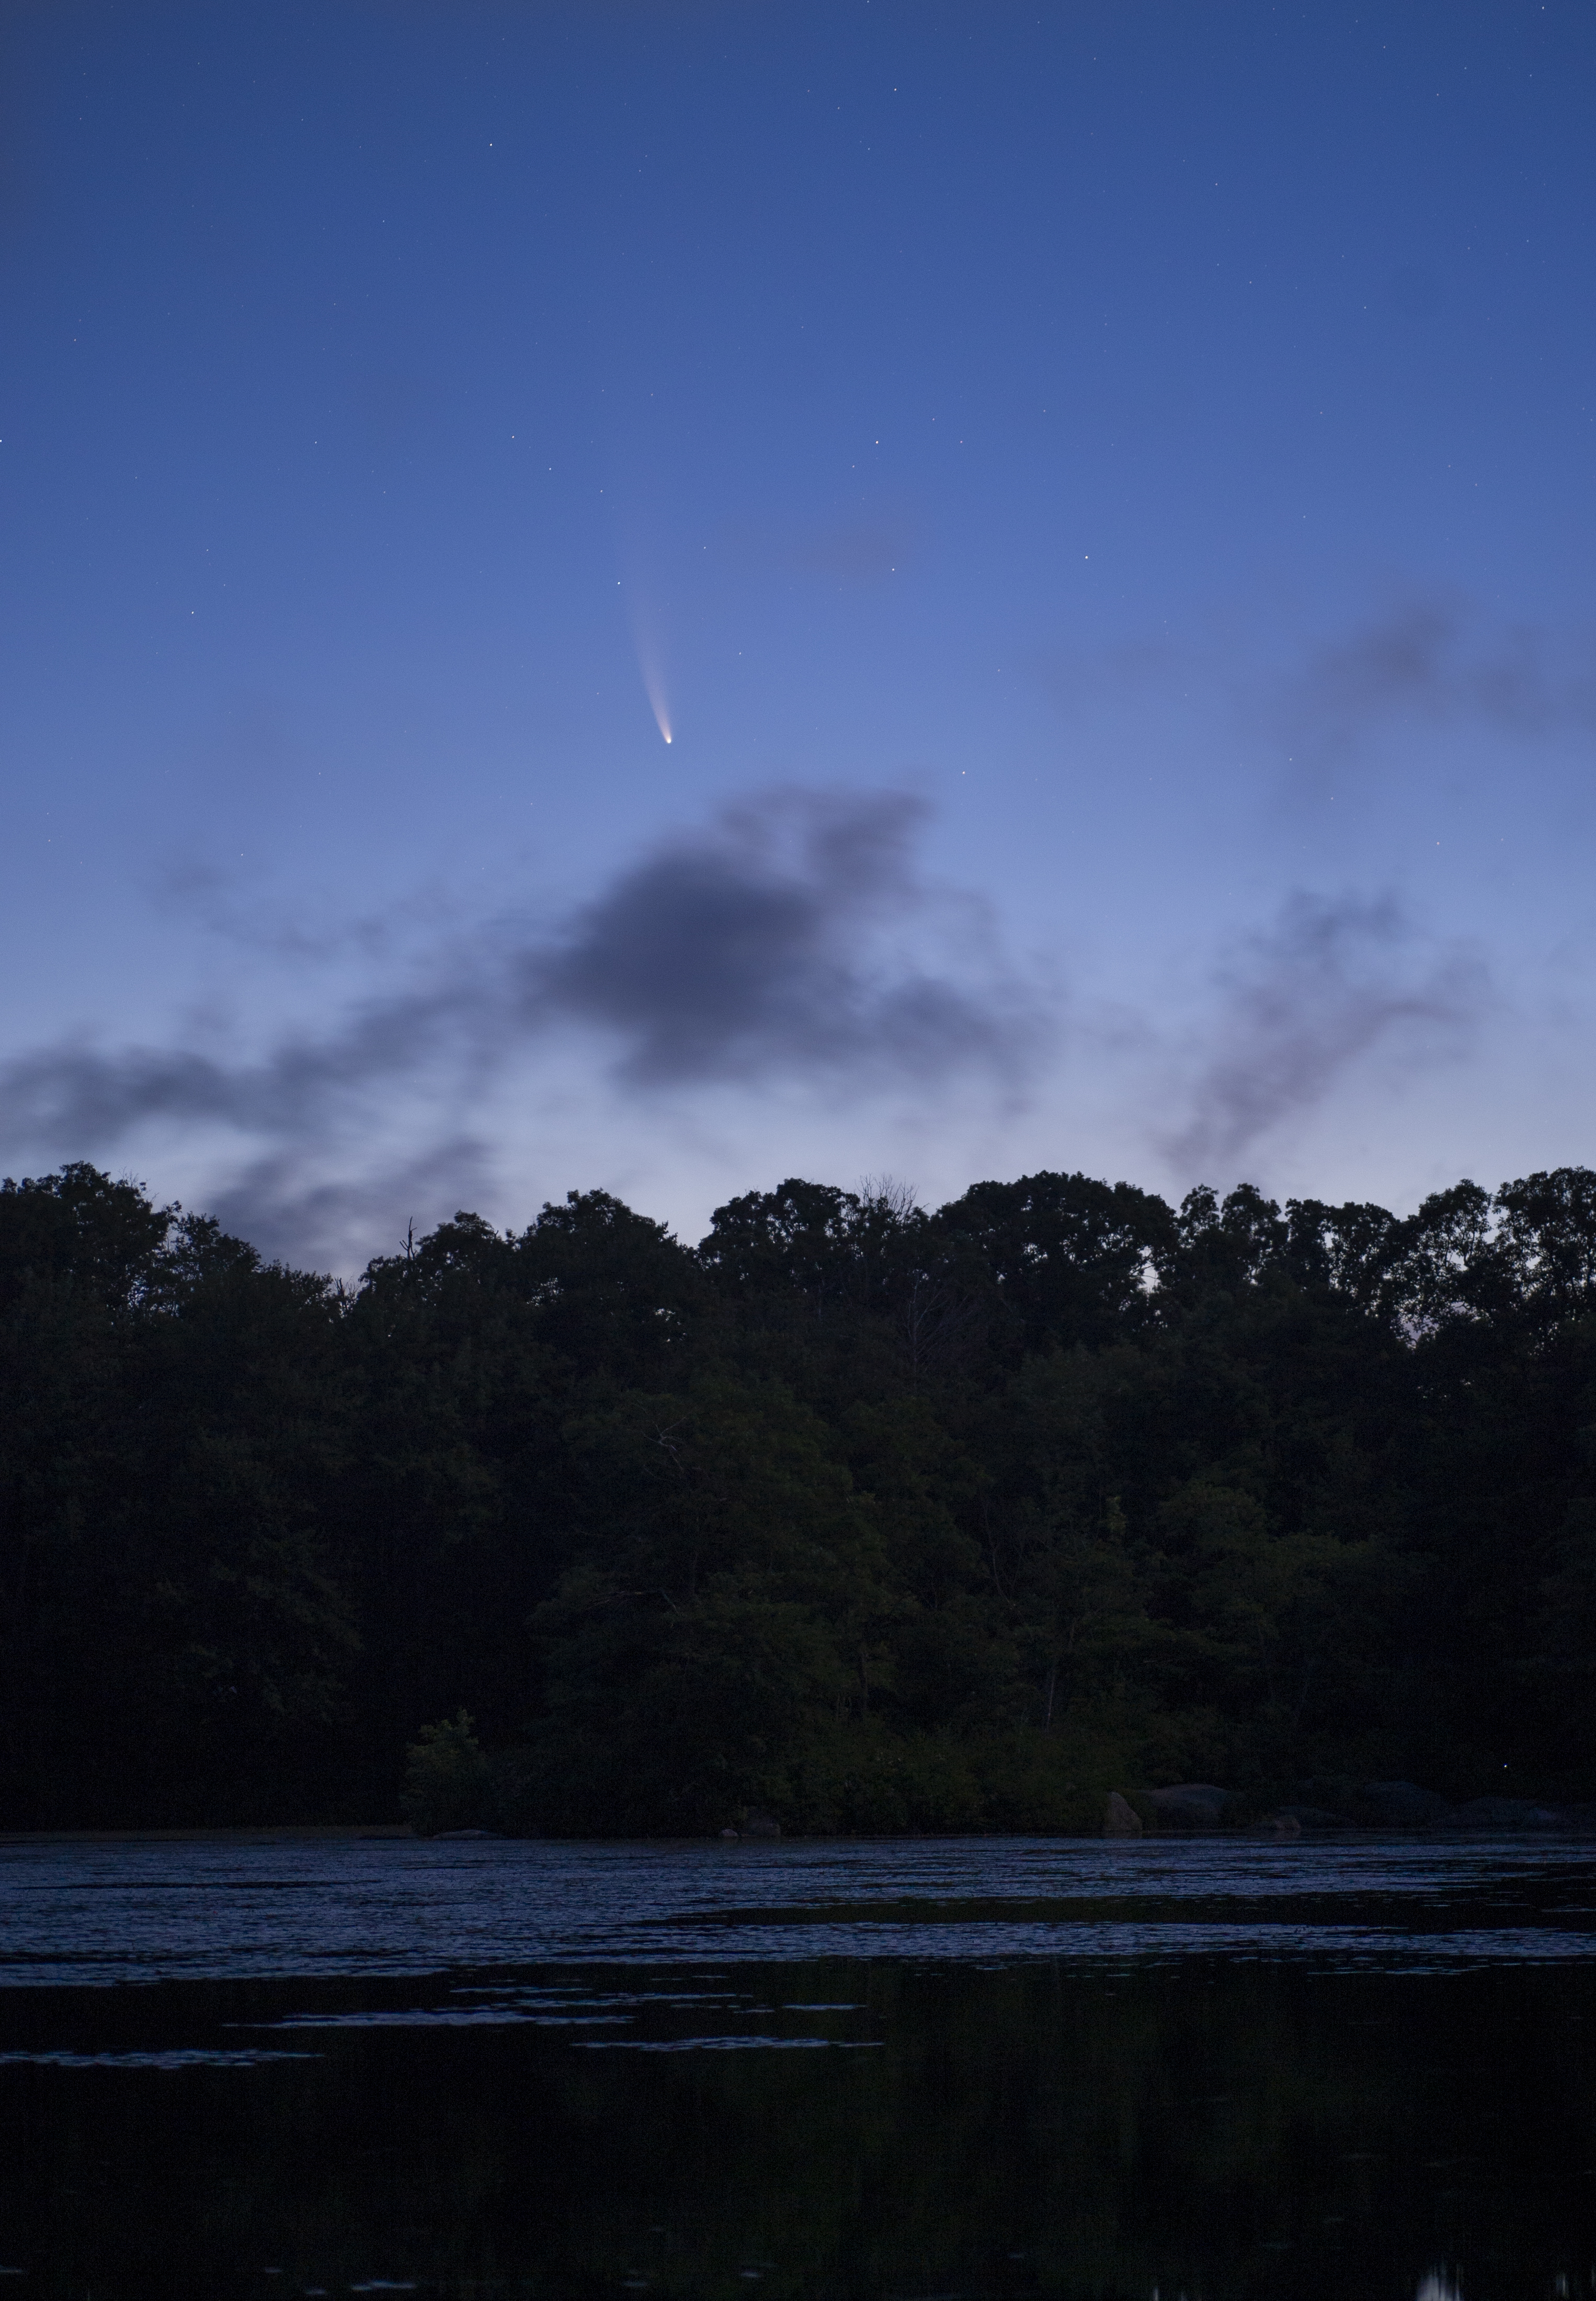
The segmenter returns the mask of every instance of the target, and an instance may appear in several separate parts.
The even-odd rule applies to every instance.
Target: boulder
[[[1121,1793],[1115,1791],[1108,1794],[1106,1803],[1103,1834],[1109,1837],[1141,1837],[1143,1833],[1143,1826],[1141,1817]]]
[[[1449,1802],[1435,1793],[1405,1780],[1366,1782],[1357,1795],[1357,1819],[1375,1827],[1399,1828],[1423,1828],[1448,1820],[1453,1810]]]
[[[1196,1828],[1218,1827],[1232,1794],[1212,1785],[1182,1784],[1151,1791],[1149,1795],[1157,1825],[1163,1828]]]
[[[781,1837],[781,1825],[772,1817],[763,1812],[754,1812],[748,1816],[742,1828],[742,1836],[753,1838],[774,1839]]]

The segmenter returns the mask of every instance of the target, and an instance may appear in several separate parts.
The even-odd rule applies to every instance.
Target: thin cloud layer
[[[1282,731],[1300,754],[1325,757],[1355,748],[1391,721],[1418,718],[1438,725],[1482,724],[1503,732],[1536,738],[1596,732],[1596,666],[1589,643],[1577,649],[1550,632],[1526,624],[1485,633],[1453,599],[1410,599],[1310,656],[1300,673],[1288,682],[1279,703]]]
[[[1249,736],[1283,748],[1294,766],[1321,769],[1374,748],[1391,733],[1434,729],[1550,743],[1596,736],[1596,637],[1588,630],[1526,622],[1498,625],[1455,595],[1412,596],[1305,648],[1291,669],[1268,668],[1242,634],[1153,632],[1103,648],[1059,643],[1030,657],[1030,671],[1057,706],[1068,715],[1129,706],[1223,711],[1238,718]]]
[[[201,1051],[136,1048],[110,1052],[67,1043],[32,1050],[0,1066],[0,1146],[8,1150],[39,1146],[52,1155],[80,1155],[113,1145],[137,1126],[163,1119],[222,1125],[282,1139],[320,1131],[333,1111],[383,1081],[413,1077],[437,1056],[443,1023],[474,1021],[464,984],[455,983],[372,1003],[322,1039],[292,1033],[260,1062],[237,1063]]]
[[[1272,927],[1244,943],[1220,971],[1218,1018],[1208,1058],[1196,1079],[1185,1125],[1161,1139],[1166,1156],[1185,1174],[1225,1173],[1271,1129],[1319,1104],[1356,1063],[1379,1050],[1402,1054],[1417,1067],[1455,1052],[1483,1007],[1487,987],[1478,961],[1464,951],[1427,952],[1394,899],[1351,898],[1331,901],[1299,894],[1290,899]]]
[[[230,1233],[247,1238],[266,1256],[322,1268],[349,1267],[400,1249],[410,1222],[423,1231],[447,1214],[483,1201],[494,1189],[494,1162],[487,1144],[465,1135],[431,1144],[415,1157],[378,1161],[352,1173],[330,1173],[313,1145],[275,1145],[208,1196],[207,1209]]]
[[[822,1083],[858,1094],[928,1087],[955,1070],[978,1069],[1013,1086],[1039,1042],[1037,1013],[993,957],[972,903],[928,887],[914,861],[926,809],[907,795],[786,791],[731,810],[703,833],[668,840],[560,925],[501,920],[430,954],[402,986],[352,1008],[329,1029],[288,1031],[261,1058],[235,1060],[210,1047],[101,1049],[63,1042],[27,1051],[0,1067],[0,1150],[48,1158],[104,1155],[139,1128],[160,1125],[232,1129],[256,1147],[246,1189],[251,1209],[274,1232],[313,1214],[319,1229],[342,1219],[341,1183],[308,1179],[339,1141],[445,1102],[455,1143],[460,1110],[555,1036],[588,1033],[606,1048],[610,1079],[634,1097],[704,1085]]]
[[[912,500],[890,499],[878,501],[848,515],[796,528],[742,524],[722,531],[724,544],[749,573],[769,574],[780,572],[819,577],[847,587],[881,583],[904,573],[923,556],[928,543],[923,513]]]

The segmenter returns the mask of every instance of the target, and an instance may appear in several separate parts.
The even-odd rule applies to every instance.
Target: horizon
[[[1577,1165],[1536,1170],[1486,1186],[1464,1175],[1406,1211],[1372,1201],[1328,1201],[1308,1192],[1275,1199],[1243,1176],[1224,1188],[1199,1182],[1178,1198],[1106,1176],[1040,1168],[1015,1177],[983,1176],[940,1204],[926,1202],[905,1179],[888,1174],[861,1176],[852,1185],[791,1174],[765,1190],[739,1192],[712,1209],[706,1228],[697,1238],[598,1186],[572,1188],[520,1219],[494,1222],[472,1208],[461,1206],[421,1227],[413,1217],[362,1264],[329,1268],[264,1249],[244,1232],[231,1232],[211,1209],[176,1200],[162,1202],[142,1177],[99,1169],[88,1162],[66,1161],[53,1173],[21,1177],[0,1174],[0,1196],[42,1191],[82,1172],[115,1191],[134,1191],[152,1211],[173,1222],[210,1223],[264,1262],[347,1286],[425,1246],[433,1235],[455,1225],[486,1223],[489,1234],[514,1247],[530,1242],[547,1215],[561,1216],[578,1203],[606,1199],[660,1231],[663,1243],[695,1258],[714,1244],[718,1220],[758,1199],[770,1205],[790,1190],[834,1195],[858,1214],[885,1213],[892,1224],[940,1223],[981,1192],[1016,1192],[1028,1184],[1084,1184],[1086,1193],[1130,1192],[1177,1223],[1191,1221],[1193,1236],[1233,1210],[1286,1222],[1298,1210],[1316,1214],[1333,1231],[1336,1216],[1381,1215],[1410,1239],[1426,1214],[1450,1228],[1457,1193],[1478,1192],[1483,1224],[1475,1243],[1490,1248],[1504,1242],[1532,1263],[1549,1240],[1566,1246],[1570,1218],[1575,1229],[1596,1202],[1596,1192],[1534,1192],[1534,1185],[1596,1180],[1596,1168]],[[1156,1248],[1145,1241],[1141,1248],[1141,1285],[1150,1295],[1160,1289]],[[1049,1216],[1049,1193],[1032,1201],[1038,1220]],[[1333,1288],[1345,1282],[1331,1275]]]

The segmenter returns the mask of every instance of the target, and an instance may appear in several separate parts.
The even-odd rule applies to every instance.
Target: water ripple
[[[1415,1971],[1560,1962],[1590,1956],[1595,1866],[1589,1844],[1492,1841],[1276,1845],[1223,1840],[1117,1844],[1027,1838],[738,1845],[263,1840],[255,1843],[19,1844],[0,1846],[0,1983],[18,1987],[287,1976],[394,1976],[560,1963],[730,1964],[831,1956],[999,1962],[1018,1959],[1164,1962],[1196,1956]]]

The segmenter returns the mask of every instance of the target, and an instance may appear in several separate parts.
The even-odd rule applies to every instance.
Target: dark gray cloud
[[[947,915],[915,878],[911,848],[926,810],[902,793],[842,799],[793,792],[726,816],[710,837],[673,845],[624,875],[575,921],[556,955],[538,955],[530,970],[532,1000],[615,1033],[625,1047],[621,1074],[635,1086],[657,1086],[797,1069],[915,1078],[973,1062],[1012,1072],[1035,1034],[1025,1004],[987,968],[979,983],[913,963],[894,947],[895,930],[919,922],[945,933]]]
[[[1166,1154],[1184,1174],[1222,1174],[1275,1125],[1316,1105],[1354,1064],[1379,1051],[1421,1067],[1458,1051],[1487,995],[1483,971],[1478,960],[1464,950],[1436,950],[1424,943],[1392,899],[1343,898],[1333,901],[1300,894],[1290,899],[1272,927],[1241,944],[1219,971],[1220,1008],[1208,1058],[1197,1078],[1185,1123],[1161,1139]]]
[[[992,958],[973,905],[928,888],[914,865],[924,806],[903,793],[850,795],[785,791],[730,811],[703,833],[668,841],[560,925],[504,919],[413,960],[405,981],[322,1028],[288,1032],[258,1059],[234,1058],[213,1044],[159,1049],[54,1043],[0,1065],[0,1150],[54,1157],[101,1155],[138,1127],[160,1121],[234,1128],[293,1161],[363,1120],[401,1090],[448,1098],[452,1113],[536,1044],[574,1026],[607,1041],[617,1083],[639,1095],[712,1083],[825,1078],[855,1090],[923,1085],[971,1066],[1014,1082],[1037,1042],[1036,1015]],[[269,1161],[256,1187],[273,1189]]]

